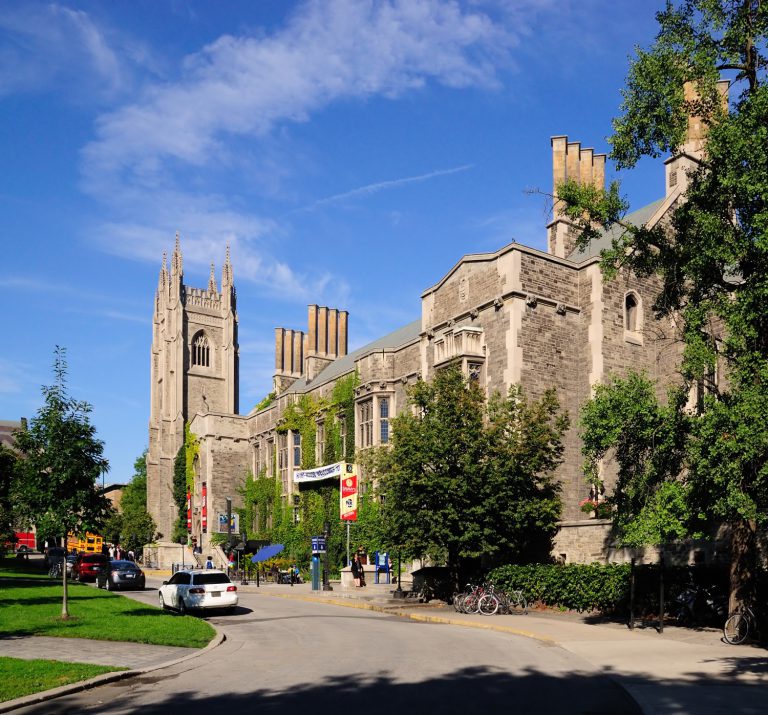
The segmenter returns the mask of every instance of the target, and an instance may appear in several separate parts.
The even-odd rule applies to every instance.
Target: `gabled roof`
[[[581,263],[592,258],[598,257],[602,251],[610,248],[613,240],[620,238],[624,232],[623,227],[615,223],[611,228],[603,233],[599,238],[593,239],[586,248],[574,250],[567,259],[575,263]],[[661,198],[626,215],[623,220],[636,226],[642,226],[648,224],[655,216],[660,207],[666,202],[668,198]]]

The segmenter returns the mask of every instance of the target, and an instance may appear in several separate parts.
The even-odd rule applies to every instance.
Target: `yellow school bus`
[[[84,535],[77,535],[70,532],[67,539],[67,549],[70,553],[73,549],[79,553],[101,553],[103,545],[103,537],[88,532]]]

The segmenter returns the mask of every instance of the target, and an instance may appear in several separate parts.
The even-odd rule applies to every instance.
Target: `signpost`
[[[358,504],[358,484],[357,465],[344,463],[340,479],[340,519],[346,523],[346,564],[350,566],[350,523],[357,520]]]

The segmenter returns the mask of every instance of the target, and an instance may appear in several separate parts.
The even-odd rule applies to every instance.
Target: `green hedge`
[[[581,612],[589,610],[616,611],[629,600],[630,564],[603,564],[595,563],[559,565],[542,564],[524,565],[507,565],[495,569],[488,574],[488,580],[501,589],[522,589],[529,603],[538,602],[548,606],[565,608]]]

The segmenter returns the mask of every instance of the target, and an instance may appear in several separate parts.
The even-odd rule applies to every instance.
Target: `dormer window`
[[[193,339],[192,348],[192,365],[202,367],[210,367],[210,344],[205,334],[201,332]]]

